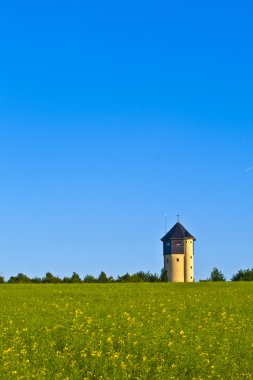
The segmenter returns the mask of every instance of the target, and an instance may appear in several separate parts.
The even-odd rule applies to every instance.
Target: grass
[[[205,283],[183,284],[145,284],[138,284],[22,285],[0,285],[1,314],[0,319],[0,379],[120,379],[234,379],[253,379],[253,325],[252,321],[253,299],[253,283]]]

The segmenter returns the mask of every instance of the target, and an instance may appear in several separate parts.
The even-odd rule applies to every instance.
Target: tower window
[[[189,242],[192,243],[192,241]]]
[[[169,260],[167,258],[167,264]]]
[[[179,258],[177,258],[177,262],[179,262]]]
[[[190,268],[192,269],[192,265]]]
[[[189,257],[192,259],[192,256]]]
[[[192,280],[192,275],[191,278]]]

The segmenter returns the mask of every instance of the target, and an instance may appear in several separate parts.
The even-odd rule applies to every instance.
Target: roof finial
[[[177,214],[177,222],[179,222],[179,216],[181,215]]]

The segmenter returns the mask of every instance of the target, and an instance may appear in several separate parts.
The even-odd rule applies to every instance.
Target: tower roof
[[[177,222],[171,229],[161,240],[164,242],[165,242],[171,239],[184,239],[191,238],[194,240],[196,240],[185,228],[180,222]]]

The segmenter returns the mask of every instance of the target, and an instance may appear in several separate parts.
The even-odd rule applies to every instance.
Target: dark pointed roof
[[[161,240],[164,242],[165,242],[171,239],[182,239],[191,238],[194,240],[196,240],[184,227],[181,223],[177,222],[171,229]]]

